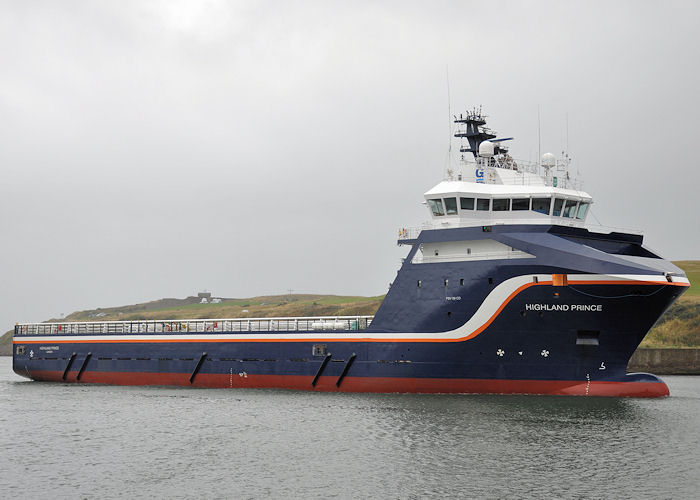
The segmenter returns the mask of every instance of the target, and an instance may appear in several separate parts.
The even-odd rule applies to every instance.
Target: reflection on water
[[[437,496],[458,497],[693,497],[700,485],[697,472],[700,429],[700,378],[666,377],[673,397],[660,400],[520,396],[327,394],[266,390],[222,390],[61,385],[26,382],[10,373],[10,358],[0,358],[0,445],[4,451],[0,459],[0,487],[16,495],[36,497],[166,496],[171,497],[405,497]]]

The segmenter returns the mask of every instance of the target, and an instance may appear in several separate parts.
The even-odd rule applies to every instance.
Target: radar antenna
[[[505,154],[509,149],[501,143],[513,139],[512,137],[502,138],[497,138],[496,132],[486,127],[486,115],[482,114],[481,106],[458,116],[454,116],[454,122],[459,127],[453,136],[464,139],[466,138],[470,146],[461,145],[460,150],[461,153],[471,152],[475,158],[478,157],[479,145],[485,141],[489,141],[495,144],[494,154]]]

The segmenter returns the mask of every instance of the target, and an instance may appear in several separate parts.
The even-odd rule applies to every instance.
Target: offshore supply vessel
[[[535,163],[517,161],[509,155],[505,142],[487,127],[484,115],[477,109],[455,117],[455,136],[461,140],[459,165],[447,170],[445,179],[423,195],[430,218],[421,228],[399,229],[398,244],[411,248],[377,313],[373,316],[341,317],[24,323],[15,326],[13,341],[13,371],[32,380],[90,383],[215,387],[284,388],[323,391],[374,392],[500,393],[651,397],[668,396],[667,384],[652,374],[626,372],[627,363],[647,331],[690,284],[682,270],[644,246],[642,236],[634,232],[592,230],[585,225],[592,199],[571,174],[569,158],[546,154]]]

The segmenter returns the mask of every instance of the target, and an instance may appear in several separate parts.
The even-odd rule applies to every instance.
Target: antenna
[[[450,85],[449,80],[449,67],[450,66],[446,65],[446,78],[447,88],[448,122],[448,151],[451,156],[451,146],[452,142],[451,137],[452,126],[451,117],[452,116],[451,111]]]
[[[448,148],[447,155],[445,163],[446,176],[451,180],[453,174],[453,170],[451,169],[452,155],[452,123],[450,87],[449,80],[449,67],[450,66],[446,65],[446,78],[447,96],[448,118]]]
[[[540,106],[538,103],[538,165],[541,164],[541,135],[540,116]]]

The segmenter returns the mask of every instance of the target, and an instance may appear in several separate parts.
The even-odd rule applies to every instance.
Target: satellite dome
[[[546,167],[552,167],[556,165],[556,160],[555,156],[551,153],[546,153],[542,155],[542,165]]]
[[[495,143],[488,141],[484,141],[479,144],[479,156],[484,157],[494,157]]]

